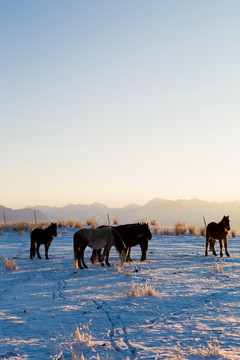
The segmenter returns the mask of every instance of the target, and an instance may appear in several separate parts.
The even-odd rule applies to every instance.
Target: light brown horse
[[[218,256],[215,250],[215,244],[217,240],[219,240],[220,248],[220,255],[222,258],[223,254],[223,250],[222,252],[223,246],[223,241],[224,243],[225,252],[228,257],[230,256],[228,252],[227,243],[228,232],[230,229],[230,221],[229,216],[224,216],[222,220],[218,223],[212,222],[207,225],[206,230],[206,247],[205,254],[207,257],[208,253],[208,246],[210,243],[210,249],[213,253],[214,256]]]

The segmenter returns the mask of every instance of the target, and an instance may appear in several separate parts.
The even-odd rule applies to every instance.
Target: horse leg
[[[98,262],[103,262],[103,258],[101,253],[101,249],[99,249],[98,251],[97,249],[98,255]]]
[[[104,259],[105,257],[105,262],[107,266],[110,266],[109,259],[110,251],[111,247],[110,249],[107,245],[104,249],[102,257],[102,260],[101,265],[104,266]]]
[[[128,247],[127,250],[126,254],[127,252],[126,261],[127,262],[132,262],[132,260],[130,256],[131,251],[131,247]]]
[[[98,254],[98,250],[93,249],[92,252],[91,259],[90,257],[90,262],[92,262],[92,264],[98,263],[97,262]]]
[[[109,248],[106,253],[106,257],[105,262],[107,266],[110,266],[109,260],[110,250]]]
[[[222,258],[223,254],[223,245],[221,237],[219,240],[220,250],[220,255]]]
[[[83,268],[81,261],[81,247],[78,251],[78,265],[80,269],[84,269]]]
[[[141,251],[142,249],[142,254],[141,261],[147,260],[146,259],[146,257],[148,249],[148,240],[143,241],[145,242],[140,243]]]
[[[33,241],[31,241],[30,252],[30,259],[33,259],[35,257],[36,253],[36,249],[35,242]]]
[[[88,267],[85,262],[84,257],[84,252],[86,248],[86,245],[85,245],[81,248],[80,249],[80,266],[81,264],[81,260],[83,265],[85,267],[83,268],[88,268]]]
[[[104,267],[104,259],[107,253],[107,249],[105,247],[101,256],[101,252],[100,255],[100,259],[99,257],[100,261],[99,261],[102,267],[103,265]]]
[[[224,244],[225,252],[227,257],[230,257],[230,253],[229,255],[228,251],[227,236],[224,238]]]
[[[209,238],[208,231],[206,234],[206,245],[205,252],[205,256],[208,256],[208,252]]]
[[[215,246],[216,240],[215,239],[211,239],[211,249],[212,251],[214,256],[217,256],[217,254],[215,250]]]
[[[38,243],[37,244],[37,255],[39,259],[41,259],[40,252],[39,253],[40,245],[42,244]]]
[[[48,254],[49,246],[50,248],[50,243],[46,243],[45,246],[45,257],[48,261],[49,259]]]

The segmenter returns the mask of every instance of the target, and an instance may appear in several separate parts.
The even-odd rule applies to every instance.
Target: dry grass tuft
[[[59,228],[64,227],[66,227],[66,221],[62,219],[60,220],[58,220],[58,226]]]
[[[217,273],[223,273],[223,262],[222,261],[218,262],[216,260],[215,265],[215,266]]]
[[[82,222],[78,221],[77,220],[74,227],[77,228],[84,228],[84,224]]]
[[[195,235],[197,234],[197,228],[196,230],[195,226],[189,226],[188,231],[190,234]]]
[[[66,226],[73,228],[75,225],[75,221],[73,219],[69,218],[66,222]]]
[[[206,237],[206,227],[200,227],[200,236],[205,237]]]
[[[114,225],[119,225],[120,223],[118,219],[116,218],[114,218]]]
[[[148,295],[151,296],[155,296],[156,294],[156,292],[153,286],[149,284],[149,280],[148,282],[147,280],[145,284],[136,284],[132,282],[132,288],[129,290],[125,290],[124,292],[125,294],[128,298],[133,297],[140,297]]]
[[[18,268],[18,267],[15,260],[11,260],[5,257],[4,260],[6,270],[17,270]]]
[[[93,230],[95,228],[97,224],[93,218],[92,217],[88,217],[86,221],[87,225],[91,227]]]
[[[234,238],[238,237],[237,236],[237,230],[238,229],[235,228],[231,229],[231,236]]]
[[[182,235],[186,235],[187,231],[187,226],[186,228],[185,222],[176,222],[175,225],[175,234],[178,236]]]
[[[154,235],[158,235],[159,231],[159,226],[156,220],[154,219],[153,218],[150,222],[150,223],[153,228]]]

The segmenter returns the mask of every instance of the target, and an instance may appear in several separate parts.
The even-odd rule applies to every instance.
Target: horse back
[[[89,232],[88,241],[88,246],[93,249],[98,250],[102,248],[105,248],[106,245],[112,246],[113,244],[113,236],[111,227],[103,227],[101,228],[93,229]]]
[[[43,233],[43,229],[38,228],[34,229],[31,233],[31,240],[35,240],[36,242],[40,237],[41,239],[41,237]]]

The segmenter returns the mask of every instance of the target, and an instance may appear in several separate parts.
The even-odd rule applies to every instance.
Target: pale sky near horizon
[[[0,0],[1,64],[0,68],[1,170],[0,205],[16,208],[38,205],[62,206],[68,204],[100,202],[113,207],[134,203],[143,204],[155,197],[159,197],[173,200],[195,198],[218,202],[240,200],[239,134],[240,130],[239,86],[240,82],[240,50],[239,46],[240,30],[240,2],[236,0],[180,0],[123,0],[119,1],[93,0],[34,0]]]

